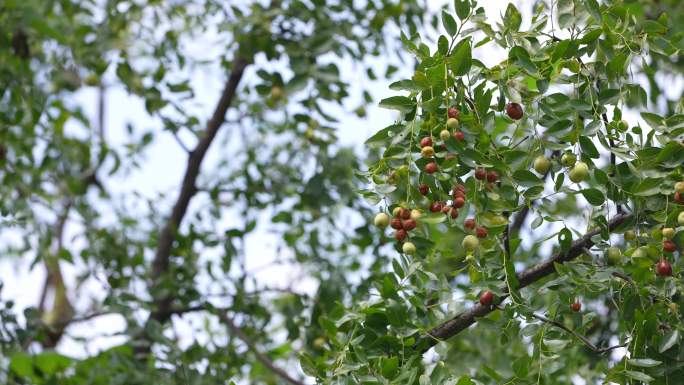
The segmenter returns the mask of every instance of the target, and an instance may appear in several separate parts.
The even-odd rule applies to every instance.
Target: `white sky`
[[[176,142],[168,133],[158,136],[145,158],[143,169],[130,175],[124,183],[113,183],[108,186],[114,194],[125,194],[135,190],[149,197],[154,197],[159,191],[175,191],[170,198],[174,198],[185,166],[185,155]],[[102,330],[109,334],[124,329],[123,320],[117,316],[104,316],[69,329],[58,350],[64,354],[81,357],[121,343],[125,337],[101,337]],[[0,258],[0,280],[6,284],[1,296],[6,299],[13,298],[17,304],[15,310],[36,305],[45,274],[43,266],[39,264],[32,271],[28,268],[31,261],[27,258],[20,260]],[[120,143],[126,140],[125,128],[126,122],[133,122],[137,128],[153,127],[140,101],[128,95],[121,88],[113,87],[108,90],[106,122],[108,140],[114,143]],[[360,119],[353,114],[337,114],[341,120],[337,132],[342,143],[355,146],[360,149],[364,140],[377,130],[392,123],[394,115],[374,104],[367,108],[367,117]],[[205,118],[210,115],[222,86],[222,82],[215,80],[224,76],[219,70],[198,72],[192,80],[196,90],[196,97],[192,104]],[[276,239],[266,231],[268,226],[259,226],[257,230],[247,237],[246,255],[259,255],[258,259],[247,258],[248,268],[252,269],[266,264],[275,257]],[[262,270],[259,276],[266,286],[284,286],[295,270],[278,267]],[[181,336],[183,345],[190,343],[195,338],[203,337],[192,329],[201,327],[200,318],[186,317],[190,322],[176,322],[176,329]],[[499,21],[509,2],[496,0],[479,1],[485,7],[489,21]],[[97,98],[94,89],[86,89],[77,93],[76,98],[90,116],[94,116]],[[358,84],[361,80],[357,70],[345,62],[339,63],[343,79]],[[489,50],[484,57],[479,50],[479,59],[490,65],[497,63],[506,57],[504,50]],[[394,93],[387,87],[389,83],[381,80],[375,83],[372,88],[376,102]],[[93,297],[104,298],[104,289],[95,282],[91,282],[81,292]],[[62,263],[68,287],[73,288],[76,274],[79,268]],[[514,2],[521,11],[528,26],[532,0]],[[311,281],[304,280],[294,289],[312,293],[316,288]],[[87,305],[87,297],[76,298],[72,292],[71,299],[82,311]],[[99,336],[86,346],[75,340],[73,336]],[[394,80],[410,76],[412,69],[406,68],[399,71]],[[448,1],[428,1],[431,8],[437,10]],[[198,55],[206,56],[206,47],[198,44],[195,48]],[[359,105],[358,99],[348,101],[347,106]],[[377,60],[378,68],[384,68],[383,61]]]

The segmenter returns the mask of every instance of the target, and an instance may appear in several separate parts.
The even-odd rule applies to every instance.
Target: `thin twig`
[[[627,343],[611,346],[604,348],[599,348],[591,342],[588,338],[581,334],[567,327],[561,323],[543,316],[535,313],[531,313],[531,316],[543,322],[550,324],[567,332],[571,334],[585,344],[589,348],[596,353],[601,354],[611,351],[615,349],[627,346]]]
[[[270,358],[259,350],[255,343],[225,312],[219,310],[216,314],[222,322],[227,326],[231,333],[240,339],[256,357],[262,364],[279,377],[293,385],[305,385],[305,383],[292,377],[284,370],[276,366]]]

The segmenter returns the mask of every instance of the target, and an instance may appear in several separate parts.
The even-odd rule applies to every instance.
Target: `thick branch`
[[[151,275],[153,288],[159,285],[161,276],[168,271],[174,236],[182,220],[185,215],[191,199],[197,191],[196,184],[202,162],[219,129],[224,121],[226,113],[235,96],[238,85],[242,77],[247,62],[244,58],[236,57],[233,63],[230,75],[226,83],[219,101],[210,120],[208,122],[204,134],[194,149],[190,152],[179,195],[173,207],[171,215],[159,234],[157,250],[153,261]],[[152,313],[151,318],[161,322],[166,321],[170,315],[169,311],[172,297],[166,296],[156,300],[157,309]]]
[[[495,306],[484,306],[477,303],[475,306],[459,314],[447,321],[435,327],[429,331],[427,336],[423,337],[414,347],[420,351],[425,352],[440,341],[445,340],[458,334],[475,323],[477,318],[485,316],[494,310]],[[573,260],[583,253],[583,249],[592,247],[594,243],[591,238],[600,233],[600,229],[596,228],[575,241],[573,243],[566,253],[561,252],[557,253],[550,258],[518,274],[519,288],[523,288],[532,284],[554,273],[555,273],[555,263],[561,264]],[[608,223],[609,231],[612,231],[626,220],[632,215],[628,214],[621,214],[611,219]],[[500,304],[507,296],[498,297],[495,305]],[[502,291],[507,292],[506,287]]]
[[[227,326],[231,333],[237,337],[245,343],[249,349],[263,365],[279,377],[293,385],[305,385],[303,382],[292,377],[285,371],[282,369],[277,367],[269,357],[260,351],[252,339],[238,326],[235,323],[225,312],[217,312],[217,315],[221,321],[223,323]]]

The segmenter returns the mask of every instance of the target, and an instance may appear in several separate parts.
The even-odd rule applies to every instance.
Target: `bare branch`
[[[222,323],[223,323],[227,326],[231,333],[239,338],[242,342],[246,344],[249,349],[261,363],[279,377],[293,385],[305,385],[305,383],[292,377],[282,369],[276,366],[270,358],[260,351],[253,340],[239,327],[235,323],[226,313],[221,311],[216,313]]]
[[[581,334],[567,327],[558,321],[552,320],[539,314],[531,313],[531,316],[543,322],[550,324],[567,332],[571,334],[578,339],[594,352],[601,354],[611,351],[618,348],[627,346],[627,343],[611,346],[604,348],[599,348],[592,343],[588,338]]]
[[[153,288],[159,285],[162,275],[169,270],[169,261],[172,250],[172,245],[175,233],[185,215],[191,199],[197,192],[196,183],[202,162],[210,146],[224,121],[226,113],[235,96],[237,88],[247,64],[247,60],[241,57],[236,57],[233,62],[231,72],[211,118],[208,122],[204,133],[194,149],[189,153],[187,165],[181,186],[179,195],[173,207],[171,215],[162,229],[158,237],[158,247],[153,261],[151,275]],[[172,297],[166,296],[155,300],[157,307],[151,315],[152,319],[163,322],[168,319]]]

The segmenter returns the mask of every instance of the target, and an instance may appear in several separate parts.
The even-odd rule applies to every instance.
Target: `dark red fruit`
[[[512,119],[517,120],[521,119],[523,116],[523,109],[521,105],[517,103],[508,103],[506,106],[506,112],[508,116]]]
[[[407,231],[409,231],[415,228],[416,226],[416,221],[412,219],[407,219],[402,221],[402,228]]]
[[[390,222],[390,227],[397,230],[402,228],[403,227],[402,222],[400,218],[392,218]]]
[[[432,138],[430,137],[425,137],[421,139],[420,144],[421,147],[425,147],[432,146],[433,144]]]
[[[411,216],[411,210],[410,210],[406,208],[402,208],[399,215],[401,218],[405,220],[410,218]]]
[[[459,198],[461,198],[465,200],[465,193],[461,191],[457,191],[453,193],[453,195],[454,199]]]
[[[494,294],[490,291],[485,291],[485,292],[481,294],[479,301],[481,305],[486,306],[490,306],[493,302],[494,298]]]
[[[475,219],[471,218],[469,218],[464,221],[464,228],[468,230],[473,230],[476,226],[476,224]]]
[[[423,195],[427,195],[429,192],[429,186],[426,184],[420,184],[418,187],[419,192]]]
[[[484,168],[480,167],[475,170],[475,178],[479,180],[483,180],[486,178],[487,174]]]
[[[465,199],[461,197],[456,197],[453,202],[454,207],[459,208],[463,207],[465,203]]]
[[[438,201],[434,202],[433,202],[430,207],[430,211],[434,213],[439,212],[441,211],[443,206],[442,202]]]
[[[445,205],[446,206],[443,206],[441,211],[443,212],[441,213],[448,214],[450,210],[450,207]]]
[[[476,236],[479,238],[483,238],[487,237],[488,233],[487,229],[483,227],[477,227],[476,232]]]
[[[434,162],[429,162],[429,163],[425,165],[424,171],[429,174],[432,174],[436,172],[438,168],[436,163]]]
[[[656,265],[656,274],[662,277],[667,277],[672,276],[673,271],[672,266],[667,260],[663,259],[661,259]]]
[[[489,171],[486,176],[488,181],[492,183],[496,182],[498,180],[499,176],[497,172],[495,171]]]
[[[451,210],[450,214],[452,219],[456,219],[458,216],[458,210],[454,207],[455,208],[451,208]]]
[[[684,196],[679,192],[675,192],[674,197],[674,201],[678,203],[684,203]]]
[[[460,191],[464,193],[466,192],[465,186],[461,184],[458,184],[453,187],[452,191],[457,192],[455,191]]]
[[[452,108],[448,108],[448,118],[450,118],[459,119],[460,115],[460,111],[458,109],[451,107]]]
[[[446,146],[444,144],[440,144],[436,146],[436,149],[441,152],[447,150]]]
[[[577,302],[575,302],[571,304],[570,307],[573,312],[579,312],[581,309],[581,303]]]
[[[459,131],[455,131],[453,135],[454,139],[455,139],[458,141],[463,141],[465,140],[465,136],[463,132]]]
[[[395,232],[394,236],[396,240],[400,242],[404,240],[407,236],[407,231],[403,229],[399,229]]]
[[[662,244],[663,246],[663,250],[667,252],[674,252],[677,250],[677,246],[676,245],[672,240],[667,239],[665,240],[664,240]]]

